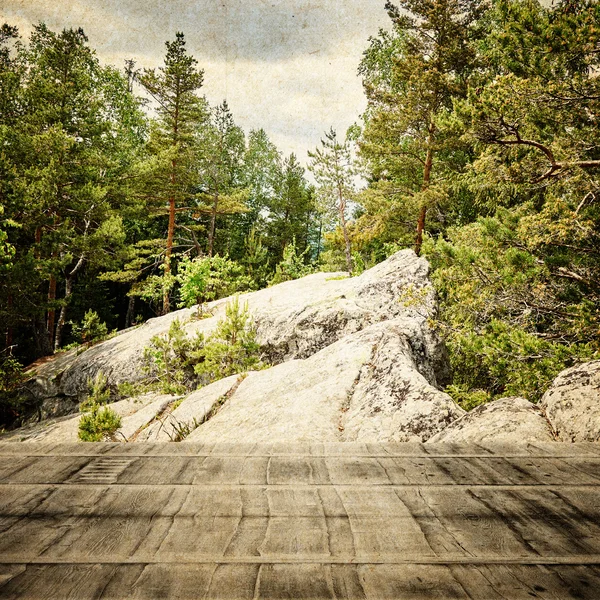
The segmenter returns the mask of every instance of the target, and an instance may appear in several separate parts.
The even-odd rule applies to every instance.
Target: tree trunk
[[[432,148],[435,129],[433,124],[430,124],[427,143],[427,151],[423,175],[422,191],[426,191],[430,186],[433,157],[433,150]],[[414,252],[420,257],[423,238],[423,234],[425,227],[426,217],[428,209],[426,205],[423,205],[420,210],[417,225]]]
[[[50,345],[53,346],[53,339],[55,327],[55,319],[56,311],[52,306],[48,311],[47,316],[47,328],[50,340]],[[57,284],[56,279],[52,274],[49,281],[48,296],[48,300],[49,304],[53,304],[56,299],[56,288]]]
[[[167,240],[164,266],[164,273],[165,277],[171,274],[171,260],[174,236],[175,224],[175,218],[176,210],[174,197],[169,198],[169,219]],[[170,287],[164,286],[162,314],[167,314],[170,310]]]
[[[346,223],[345,213],[346,203],[341,188],[338,188],[339,200],[339,216],[345,243],[345,255],[347,270],[350,276],[352,275],[353,267],[351,252],[351,246]]]
[[[64,302],[61,309],[56,327],[56,333],[54,343],[54,350],[55,352],[61,347],[63,329],[66,321],[67,307],[71,296],[76,275],[82,267],[85,261],[85,257],[82,255],[75,266],[67,276],[65,283],[65,293]]]
[[[6,330],[5,345],[9,349],[13,344],[13,327],[10,325],[8,325]],[[7,300],[7,310],[9,314],[12,312],[13,306],[13,295],[9,293]],[[9,320],[11,317],[9,315]]]
[[[345,245],[345,255],[347,270],[350,276],[352,275],[353,269],[353,265],[351,253],[351,246],[346,223],[345,216],[341,210],[340,213],[340,217],[344,239]]]
[[[135,296],[129,296],[127,313],[126,314],[124,327],[127,328],[131,327],[133,323],[135,306]]]
[[[317,262],[318,262],[320,258],[321,248],[322,233],[323,219],[321,215],[319,225],[318,241],[317,246],[317,254],[316,258]]]
[[[53,350],[47,328],[47,322],[44,314],[38,315],[33,325],[33,330],[36,347],[36,352],[38,356],[48,356],[53,354]]]
[[[215,195],[213,204],[211,212],[211,217],[209,229],[208,248],[208,256],[213,257],[214,243],[216,227],[216,220],[218,208],[218,195]]]

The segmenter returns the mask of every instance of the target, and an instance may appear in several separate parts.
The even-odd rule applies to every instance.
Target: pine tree
[[[200,197],[205,201],[205,208],[200,211],[209,214],[207,249],[208,256],[213,256],[215,249],[217,218],[221,215],[232,215],[245,211],[248,192],[243,186],[242,170],[245,147],[245,137],[242,129],[235,124],[232,114],[226,102],[212,110],[210,120],[197,132],[198,158],[198,168],[200,179],[201,192]]]
[[[35,26],[29,46],[18,46],[15,60],[26,66],[21,70],[19,83],[14,89],[19,115],[3,127],[1,134],[6,141],[1,168],[8,175],[1,187],[6,216],[19,225],[9,236],[17,249],[14,266],[7,278],[8,305],[19,306],[18,320],[35,320],[35,335],[41,353],[47,354],[59,347],[75,280],[87,266],[106,263],[109,252],[114,251],[123,239],[121,221],[116,212],[128,201],[127,181],[130,167],[140,146],[144,125],[137,101],[128,93],[124,79],[112,67],[101,67],[82,30],[66,30],[57,35],[43,25]],[[60,283],[64,281],[64,296],[60,298]]]
[[[305,169],[298,161],[296,155],[292,153],[283,162],[274,185],[274,194],[269,204],[267,217],[268,221],[266,243],[269,246],[272,260],[277,263],[283,256],[285,248],[292,242],[297,246],[301,253],[307,248],[311,218],[314,212],[314,203],[305,175]]]
[[[157,119],[152,130],[150,149],[158,159],[158,167],[154,174],[151,193],[154,200],[161,203],[166,201],[168,218],[166,245],[163,263],[163,273],[166,280],[170,278],[177,212],[184,207],[180,206],[192,196],[191,189],[196,183],[198,179],[192,167],[194,160],[194,135],[198,127],[206,118],[205,101],[196,94],[203,84],[204,72],[197,68],[197,60],[187,52],[183,33],[177,32],[175,40],[166,43],[167,50],[163,66],[158,69],[146,69],[138,78],[140,83],[156,102]],[[165,284],[163,296],[163,313],[169,312],[170,308],[169,286]]]
[[[355,197],[355,187],[354,180],[356,173],[353,163],[350,146],[347,139],[342,144],[338,141],[336,132],[331,128],[321,141],[321,146],[314,151],[308,153],[311,160],[309,168],[313,173],[318,185],[318,193],[322,200],[326,210],[337,214],[338,222],[343,234],[346,265],[348,273],[352,275],[353,267],[351,244],[348,231],[347,216],[348,203]]]
[[[361,155],[370,162],[376,179],[393,182],[391,186],[382,186],[387,194],[406,196],[418,212],[414,246],[416,254],[420,254],[428,209],[436,202],[440,192],[433,177],[436,165],[450,149],[441,122],[452,110],[453,99],[466,96],[468,78],[475,65],[475,50],[472,42],[476,34],[476,25],[483,12],[483,2],[479,0],[402,0],[398,7],[388,1],[385,7],[393,24],[393,33],[381,33],[379,38],[372,39],[359,70],[363,77],[369,104],[366,115],[366,123],[361,145]]]

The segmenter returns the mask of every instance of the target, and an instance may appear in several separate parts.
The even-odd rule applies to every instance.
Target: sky
[[[384,8],[385,0],[196,0],[0,0],[0,20],[19,27],[21,34],[27,36],[33,23],[44,22],[54,31],[67,27],[82,27],[102,62],[122,66],[125,59],[133,58],[140,67],[159,67],[165,52],[164,41],[174,39],[176,31],[184,31],[189,52],[195,56],[205,73],[203,92],[212,105],[227,100],[237,123],[246,130],[264,128],[273,142],[286,154],[294,152],[304,164],[307,160],[306,152],[316,147],[324,132],[332,126],[341,134],[358,119],[366,104],[357,68],[369,38],[389,23]]]

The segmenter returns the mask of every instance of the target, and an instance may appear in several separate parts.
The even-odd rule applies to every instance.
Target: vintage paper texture
[[[18,27],[23,36],[28,36],[33,24],[43,21],[55,31],[67,27],[82,27],[101,60],[121,67],[125,59],[134,58],[140,67],[159,67],[164,51],[164,42],[174,37],[176,31],[184,31],[190,51],[205,71],[205,84],[203,91],[212,105],[227,99],[237,123],[245,129],[264,128],[272,140],[285,153],[295,152],[302,163],[307,161],[306,151],[315,147],[323,133],[332,126],[342,133],[357,120],[365,105],[361,82],[356,71],[362,52],[367,47],[368,37],[389,24],[382,0],[159,0],[0,0],[0,19]]]

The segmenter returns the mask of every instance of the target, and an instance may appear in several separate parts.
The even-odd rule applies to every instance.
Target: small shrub
[[[85,313],[82,323],[72,323],[72,330],[74,335],[80,339],[83,344],[88,344],[105,339],[108,334],[108,329],[106,323],[101,321],[99,316],[96,311],[90,310]]]
[[[260,368],[262,364],[259,357],[260,348],[256,340],[256,332],[246,304],[240,308],[239,300],[236,296],[226,307],[226,317],[219,322],[215,331],[206,341],[200,353],[195,356],[200,359],[193,369],[202,381],[208,383],[235,374]]]
[[[22,402],[19,396],[19,391],[26,377],[23,373],[22,365],[14,358],[8,349],[0,353],[0,422],[3,424],[11,424],[19,420],[22,410]]]
[[[244,267],[231,260],[227,256],[221,257],[217,255],[212,257],[204,257],[191,260],[186,257],[179,263],[177,280],[181,285],[179,292],[181,300],[179,307],[190,307],[198,304],[198,312],[201,313],[205,303],[231,295],[239,291],[248,290],[252,285],[251,278],[244,274]]]
[[[90,411],[81,417],[79,425],[79,440],[86,442],[97,442],[102,441],[118,430],[121,425],[121,417],[108,407],[100,407],[96,405]]]
[[[462,409],[469,411],[480,405],[490,402],[492,398],[490,393],[484,390],[479,389],[469,390],[467,387],[459,385],[450,385],[445,390]]]
[[[263,368],[256,339],[256,332],[247,305],[241,306],[237,297],[227,305],[225,318],[218,323],[215,331],[208,336],[198,333],[192,337],[187,335],[178,319],[173,322],[167,334],[153,337],[144,352],[145,370],[152,375],[164,393],[181,393],[237,373]]]
[[[107,386],[107,379],[100,370],[94,380],[89,380],[88,384],[90,392],[87,399],[80,405],[80,411],[84,413],[80,419],[78,435],[79,439],[85,442],[99,442],[111,436],[121,425],[121,417],[115,413],[115,411],[104,405],[107,403],[110,397],[110,392]]]
[[[305,263],[305,259],[310,249],[308,246],[304,252],[299,253],[294,240],[285,247],[283,254],[283,258],[281,262],[277,264],[275,273],[272,279],[270,280],[269,285],[275,285],[287,281],[298,279],[312,273],[314,269]]]
[[[193,358],[204,346],[204,336],[200,333],[193,337],[187,336],[179,320],[175,319],[172,323],[167,334],[154,336],[144,351],[145,370],[153,377],[164,393],[179,394],[195,387],[196,379]]]

